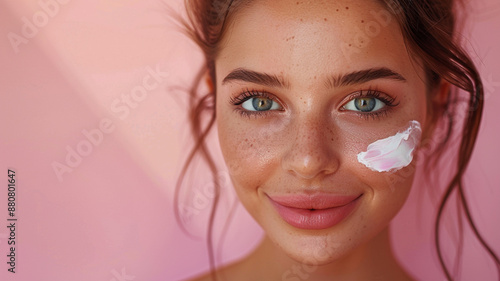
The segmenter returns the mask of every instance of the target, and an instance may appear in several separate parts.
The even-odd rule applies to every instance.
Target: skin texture
[[[255,1],[236,13],[224,38],[216,63],[216,113],[220,145],[236,191],[243,205],[265,231],[266,235],[259,247],[245,259],[218,270],[223,280],[412,280],[397,263],[390,249],[388,225],[403,205],[411,189],[416,159],[410,165],[394,173],[372,171],[357,161],[357,154],[365,150],[370,143],[406,129],[410,120],[416,120],[422,124],[423,134],[428,134],[429,124],[425,75],[418,62],[409,57],[396,19],[382,21],[376,15],[385,11],[384,7],[375,1]],[[353,212],[338,224],[327,229],[307,230],[296,228],[284,221],[270,202],[268,196],[295,194],[313,194],[323,192],[341,195],[361,195]],[[381,97],[394,99],[394,106],[385,106],[375,115],[368,115],[344,108],[356,92],[370,90],[382,91]],[[259,115],[244,115],[242,105],[234,105],[230,101],[247,90],[268,93],[277,103],[278,110],[271,110]],[[329,77],[339,77],[349,72],[386,67],[399,74],[406,80],[382,78],[356,84],[327,86]],[[286,87],[267,85],[239,80],[223,80],[227,75],[238,67],[275,76],[284,82]],[[378,23],[379,31],[370,33],[369,24]],[[207,275],[196,280],[209,280]]]

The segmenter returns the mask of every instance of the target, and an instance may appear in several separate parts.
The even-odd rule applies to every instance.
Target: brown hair
[[[425,68],[429,94],[444,80],[455,86],[454,91],[450,91],[443,108],[435,107],[431,109],[434,121],[440,121],[446,125],[447,131],[432,155],[435,160],[441,156],[454,131],[459,131],[459,144],[456,170],[441,199],[436,217],[434,233],[437,252],[444,273],[449,281],[452,277],[444,261],[440,241],[440,225],[446,205],[453,193],[457,193],[459,204],[469,226],[478,240],[494,261],[500,273],[500,260],[480,234],[471,216],[464,192],[463,177],[470,159],[476,140],[482,115],[484,92],[479,74],[471,59],[458,43],[456,28],[456,16],[455,9],[459,7],[457,2],[452,0],[421,0],[417,1],[405,0],[380,0],[399,22],[408,52],[421,59]],[[214,256],[212,242],[213,224],[219,198],[220,188],[216,176],[216,166],[205,144],[205,139],[216,119],[214,102],[217,90],[215,85],[211,83],[209,92],[199,97],[198,92],[199,87],[207,73],[212,81],[216,81],[214,60],[217,56],[221,42],[232,16],[243,6],[249,4],[250,0],[185,0],[188,16],[188,21],[178,18],[188,35],[202,50],[206,61],[205,65],[196,76],[196,83],[190,90],[190,108],[191,128],[195,144],[184,165],[177,183],[174,202],[178,202],[180,187],[195,154],[199,151],[214,175],[215,188],[213,205],[211,210],[207,238],[210,265],[212,269],[212,278],[216,281]],[[459,101],[458,88],[469,94],[467,109],[458,113],[456,105]],[[202,117],[205,113],[210,115],[209,122],[202,126]],[[182,228],[178,206],[174,206],[176,217]],[[457,121],[463,122],[461,128],[457,125]],[[463,116],[462,120],[456,120],[458,116]]]

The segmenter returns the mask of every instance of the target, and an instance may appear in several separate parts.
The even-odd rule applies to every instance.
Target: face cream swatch
[[[398,132],[396,135],[386,138],[378,140],[372,143],[367,147],[367,151],[359,153],[357,156],[359,162],[374,171],[382,172],[395,171],[407,166],[410,164],[413,158],[413,151],[418,144],[422,133],[419,121],[414,120],[409,122],[409,128],[402,132]]]

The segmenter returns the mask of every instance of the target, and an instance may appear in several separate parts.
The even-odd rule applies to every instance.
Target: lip
[[[268,196],[273,206],[281,217],[289,224],[293,226],[301,229],[318,230],[333,227],[350,215],[357,205],[362,194],[351,196],[337,195],[322,193],[323,194],[305,195],[275,196]]]

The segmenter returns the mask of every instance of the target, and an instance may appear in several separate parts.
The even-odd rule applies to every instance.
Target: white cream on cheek
[[[414,120],[409,122],[409,126],[404,132],[399,132],[393,136],[378,140],[368,145],[367,150],[358,154],[357,157],[358,161],[374,171],[382,172],[395,171],[405,167],[409,165],[413,159],[413,152],[419,142],[422,133],[420,123]]]

